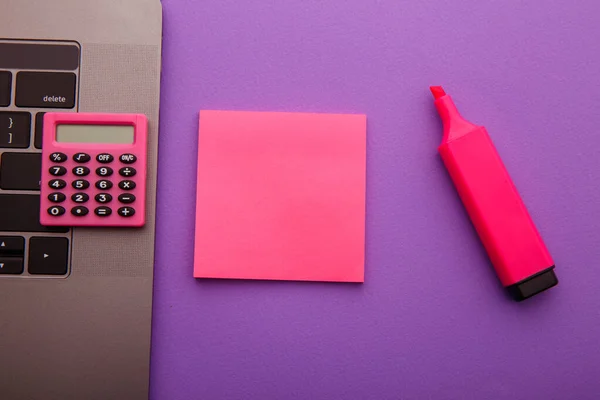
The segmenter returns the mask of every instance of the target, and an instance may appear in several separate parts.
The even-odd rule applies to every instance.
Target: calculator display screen
[[[112,144],[132,144],[134,141],[134,126],[104,125],[80,125],[62,124],[57,126],[56,131],[56,141],[64,143],[89,143]]]

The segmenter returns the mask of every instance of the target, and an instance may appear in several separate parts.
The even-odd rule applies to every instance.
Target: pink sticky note
[[[364,282],[366,139],[366,116],[296,113],[200,111],[199,131],[194,277],[199,278],[217,278],[355,282]]]

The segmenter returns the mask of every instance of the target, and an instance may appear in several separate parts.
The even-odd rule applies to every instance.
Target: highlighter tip
[[[433,95],[436,100],[446,95],[445,91],[444,90],[441,86],[430,86],[430,89]]]

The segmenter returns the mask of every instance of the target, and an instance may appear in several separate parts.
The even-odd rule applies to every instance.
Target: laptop
[[[0,8],[0,267],[0,396],[3,400],[36,399],[125,399],[148,399],[155,226],[155,211],[162,25],[162,8],[159,0],[4,0]],[[43,116],[48,112],[144,114],[148,118],[146,218],[143,228],[114,228],[42,226],[40,222],[40,180]],[[99,177],[88,175],[92,186]]]

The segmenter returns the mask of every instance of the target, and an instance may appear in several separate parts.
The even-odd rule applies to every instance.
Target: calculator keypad
[[[139,180],[145,178],[138,169],[145,166],[139,164],[137,155],[130,153],[111,154],[106,152],[94,153],[88,151],[75,153],[51,152],[46,166],[48,179],[47,184],[51,190],[47,193],[47,215],[52,216],[51,221],[60,221],[66,217],[64,224],[73,226],[82,225],[88,226],[109,224],[113,226],[138,224],[139,214],[139,208],[144,209],[142,199],[137,199],[144,194],[139,192]]]

